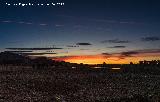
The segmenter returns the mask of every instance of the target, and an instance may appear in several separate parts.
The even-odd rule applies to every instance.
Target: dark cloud
[[[129,57],[133,57],[133,55],[142,54],[150,54],[155,53],[153,54],[158,53],[160,53],[160,49],[145,49],[141,50],[135,50],[126,52],[122,52],[121,55],[124,56]]]
[[[6,52],[17,53],[21,53],[30,52],[34,52],[32,51],[4,51]]]
[[[58,54],[56,53],[49,53],[43,52],[45,53],[22,53],[20,54],[30,56],[35,55],[41,55],[54,54]]]
[[[106,40],[100,42],[102,43],[129,43],[131,41],[125,40],[113,39],[111,40]]]
[[[50,52],[50,53],[55,51],[50,50],[45,52]]]
[[[128,57],[132,57],[132,56],[140,53],[137,51],[130,51],[126,52],[122,52],[121,55],[122,56]]]
[[[138,55],[140,55],[147,56],[145,54],[153,55],[160,54],[160,49],[143,49],[141,50],[135,50],[122,52],[114,53],[102,53],[102,55],[109,57],[118,57],[120,59],[124,59],[126,57],[134,57]]]
[[[113,54],[106,53],[102,53],[102,55],[107,55],[108,56]]]
[[[142,53],[160,53],[160,49],[145,49],[141,50],[137,50],[137,52]]]
[[[80,46],[74,45],[67,45],[67,47],[73,48],[78,47]]]
[[[143,41],[156,41],[160,40],[160,38],[155,36],[150,36],[152,37],[144,37],[140,39]]]
[[[126,48],[126,46],[113,46],[111,47],[107,47],[110,48]]]
[[[93,45],[90,43],[78,43],[75,45],[85,45],[83,46]]]
[[[7,52],[19,54],[26,55],[43,55],[52,54],[56,54],[58,53],[50,52],[46,51],[48,52],[37,53],[32,51],[4,51]]]
[[[5,49],[14,50],[47,50],[60,49],[64,49],[62,48],[58,48],[52,47],[54,48],[7,48]]]

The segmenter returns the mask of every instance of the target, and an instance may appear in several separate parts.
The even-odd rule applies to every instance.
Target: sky
[[[51,58],[55,60],[65,61],[75,63],[97,64],[105,62],[108,63],[113,63],[122,64],[132,62],[136,63],[141,60],[156,60],[160,59],[160,6],[160,1],[156,0],[4,0],[0,0],[0,51],[10,51],[16,53],[22,53],[29,56],[45,56]],[[21,7],[22,5],[17,6],[13,5],[19,3],[24,3],[29,5]],[[64,3],[64,5],[51,5],[54,1],[54,3]],[[32,7],[29,3],[34,4]],[[50,4],[50,6],[45,5]]]

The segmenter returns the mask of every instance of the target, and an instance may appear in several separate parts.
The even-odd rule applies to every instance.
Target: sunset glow
[[[61,58],[57,58],[56,60],[69,62],[73,63],[77,63],[92,64],[102,64],[104,62],[108,64],[129,64],[130,62],[137,63],[140,61],[145,60],[158,60],[160,57],[160,53],[155,55],[149,54],[144,54],[137,56],[131,57],[127,57],[121,58],[117,56],[112,56],[96,55],[88,55],[84,56],[86,55],[82,56],[70,56]]]

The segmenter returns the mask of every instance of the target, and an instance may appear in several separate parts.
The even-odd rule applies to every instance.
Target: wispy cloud
[[[57,24],[54,26],[59,27],[63,27],[64,25]]]
[[[151,42],[155,41],[159,41],[160,39],[160,37],[152,36],[148,37],[144,37],[140,39],[143,41],[147,41],[146,42],[152,41]]]
[[[145,49],[141,50],[134,50],[140,53],[160,53],[160,49]]]
[[[22,21],[18,20],[20,21],[16,20],[0,20],[0,22],[5,23],[14,23],[28,25],[34,25],[45,26],[49,24],[43,23],[35,23],[26,21]]]
[[[58,48],[52,47],[54,48],[7,48],[5,49],[14,50],[46,50],[59,49],[64,49],[62,48]]]
[[[145,55],[144,56],[147,54],[150,55],[155,55],[156,57],[156,54],[160,54],[160,49],[143,49],[141,50],[134,50],[121,52],[113,53],[103,53],[101,54],[105,56],[116,57],[122,58],[129,57],[133,57]]]
[[[28,22],[27,22],[24,24],[31,25],[34,23]]]
[[[22,21],[16,23],[22,24],[26,23]]]
[[[122,21],[108,19],[92,19],[97,22],[109,23],[113,23],[126,24],[144,24],[142,22],[138,22],[130,21],[126,21],[120,20]]]
[[[142,22],[138,22],[125,20],[122,20],[118,21],[120,20],[110,19],[97,19],[91,18],[93,19],[89,18],[79,17],[75,16],[65,15],[56,15],[58,16],[72,19],[74,18],[75,19],[81,19],[89,21],[98,22],[104,23],[108,23],[117,24],[115,23],[122,24],[144,24]]]
[[[38,25],[42,26],[47,26],[47,24],[42,24],[44,23]]]
[[[111,47],[107,47],[110,48],[126,48],[126,46],[113,46]]]
[[[130,41],[126,40],[113,39],[111,40],[106,40],[100,42],[102,43],[130,43]]]
[[[127,52],[122,52],[121,54],[121,58],[122,56],[127,57],[132,57],[132,55],[135,55],[140,53],[137,51],[129,51]]]
[[[11,23],[13,21],[6,20],[1,22],[5,23]]]

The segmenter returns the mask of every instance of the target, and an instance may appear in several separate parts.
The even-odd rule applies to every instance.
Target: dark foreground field
[[[133,74],[129,73],[109,73],[101,71],[85,71],[73,69],[60,69],[46,68],[39,70],[34,69],[20,70],[11,70],[13,71],[5,70],[0,70],[0,102],[160,102],[160,75]]]

